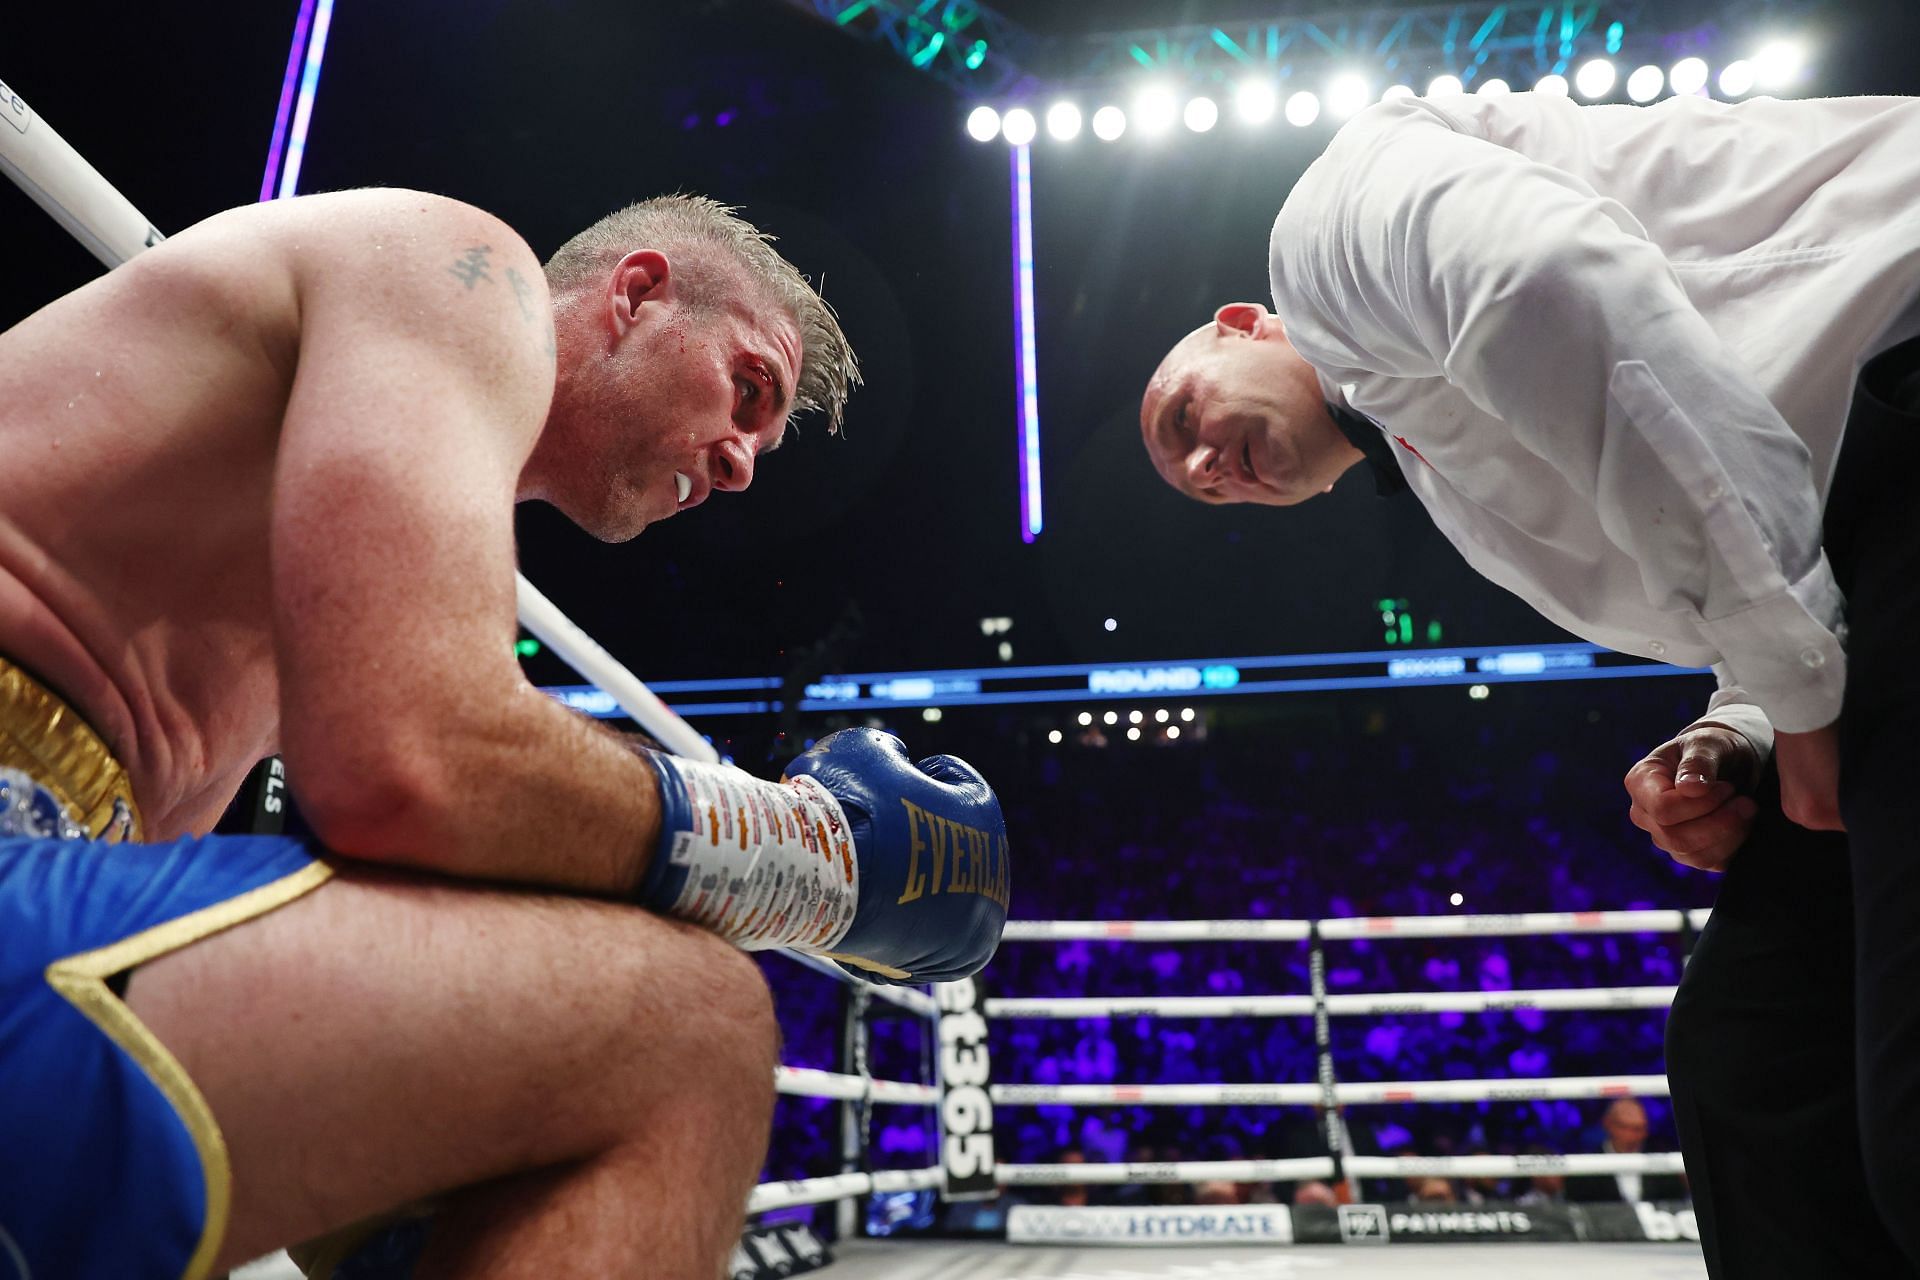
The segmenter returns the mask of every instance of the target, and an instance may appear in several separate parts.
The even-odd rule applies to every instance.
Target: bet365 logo
[[[985,1199],[997,1193],[988,1044],[986,1022],[979,1009],[979,984],[972,978],[934,985],[934,994],[941,1012],[939,1027],[942,1098],[940,1112],[946,1196],[950,1199]]]

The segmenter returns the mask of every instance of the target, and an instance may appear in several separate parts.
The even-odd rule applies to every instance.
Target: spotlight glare
[[[1457,907],[1463,905],[1464,899],[1463,894],[1456,891],[1450,895],[1449,901],[1451,905]]]
[[[1485,700],[1490,694],[1489,686],[1482,684],[1473,684],[1468,690],[1470,698],[1474,700]]]
[[[943,716],[942,710],[937,707],[928,707],[923,710],[923,721],[930,723],[936,723],[942,720]]]
[[[1428,98],[1462,94],[1465,86],[1458,76],[1447,74],[1436,76],[1428,85],[1425,94]]]
[[[1540,78],[1533,87],[1533,92],[1542,96],[1565,98],[1570,95],[1570,86],[1565,76],[1555,73],[1551,73]]]
[[[1755,84],[1756,76],[1753,64],[1745,60],[1738,60],[1729,64],[1721,71],[1718,82],[1721,95],[1729,99],[1740,98],[1751,92]]]
[[[1588,99],[1596,99],[1607,95],[1614,88],[1618,75],[1617,69],[1611,60],[1597,57],[1585,63],[1576,71],[1575,86],[1581,96]]]
[[[1115,725],[1118,720],[1117,712],[1109,711],[1102,716],[1103,723],[1109,726]]]
[[[1180,713],[1180,719],[1184,722],[1189,722],[1193,721],[1195,717],[1194,709],[1190,708],[1183,708]]]
[[[1132,727],[1127,730],[1127,738],[1131,741],[1138,741],[1141,737],[1141,730],[1137,727]]]
[[[1063,732],[1057,729],[1049,731],[1048,740],[1051,744],[1060,744],[1063,740]]]
[[[1059,101],[1049,107],[1046,116],[1047,132],[1056,140],[1069,141],[1078,136],[1082,128],[1082,112],[1073,102]]]
[[[1117,620],[1110,617],[1104,620],[1104,629],[1109,632],[1113,632],[1117,630]]]
[[[1496,77],[1483,81],[1476,89],[1476,94],[1480,96],[1493,97],[1502,97],[1510,95],[1512,91],[1511,86],[1506,80]]]
[[[1092,725],[1093,717],[1091,713],[1082,711],[1077,718],[1077,723],[1083,727]]]
[[[1235,108],[1240,120],[1250,124],[1263,124],[1270,120],[1279,108],[1276,90],[1270,82],[1256,79],[1242,82],[1236,89],[1234,99]]]
[[[1794,42],[1782,40],[1772,42],[1762,48],[1752,60],[1757,83],[1762,88],[1782,88],[1796,80],[1804,69],[1806,58],[1805,49]]]
[[[1037,123],[1032,113],[1024,108],[1015,108],[1006,112],[1002,119],[1002,135],[1010,145],[1023,146],[1033,142],[1037,132]]]
[[[1103,141],[1111,142],[1119,138],[1125,132],[1127,121],[1125,113],[1119,107],[1108,105],[1097,109],[1092,118],[1092,129],[1096,137]]]
[[[1142,92],[1134,104],[1133,119],[1142,134],[1149,136],[1158,136],[1170,129],[1178,115],[1178,107],[1171,93],[1164,88],[1155,87]]]
[[[970,137],[980,142],[991,142],[999,135],[1001,128],[1001,118],[999,112],[990,106],[982,105],[975,108],[967,117],[966,128]]]
[[[1288,122],[1297,127],[1305,127],[1314,123],[1320,115],[1320,102],[1318,96],[1308,91],[1300,91],[1288,98],[1285,108],[1285,116]]]
[[[1703,91],[1709,79],[1709,68],[1705,61],[1697,57],[1688,57],[1676,63],[1668,72],[1668,80],[1675,95],[1693,96]]]
[[[1343,120],[1349,118],[1363,109],[1372,101],[1372,88],[1364,78],[1356,74],[1348,74],[1337,77],[1329,87],[1326,99],[1327,111],[1332,118]]]
[[[1155,711],[1154,716],[1156,723],[1167,723],[1170,718],[1170,712],[1163,708]]]
[[[1384,90],[1381,96],[1382,102],[1388,102],[1416,96],[1416,92],[1411,86],[1401,83],[1397,83]]]
[[[1665,83],[1664,73],[1659,67],[1652,65],[1643,65],[1632,73],[1627,79],[1627,95],[1636,103],[1649,103],[1660,95]]]
[[[1178,740],[1182,731],[1178,725],[1170,725],[1166,731],[1166,736],[1170,739]]]
[[[1142,712],[1136,709],[1130,712],[1128,718],[1130,723],[1135,724],[1141,723],[1144,717]]]
[[[1217,104],[1210,97],[1200,96],[1188,101],[1183,112],[1183,121],[1188,128],[1195,132],[1205,132],[1211,130],[1218,121],[1219,113]]]

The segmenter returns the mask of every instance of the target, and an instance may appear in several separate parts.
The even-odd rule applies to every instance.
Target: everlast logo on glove
[[[902,798],[909,830],[909,859],[905,889],[897,900],[901,905],[926,895],[972,893],[981,894],[1004,909],[1009,905],[1009,844],[1004,834],[990,833],[929,812]]]

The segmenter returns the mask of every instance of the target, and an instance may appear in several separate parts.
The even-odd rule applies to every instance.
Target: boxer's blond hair
[[[700,195],[674,194],[637,202],[602,218],[564,243],[544,265],[549,287],[555,296],[598,279],[634,248],[650,248],[666,254],[675,267],[679,294],[694,308],[717,308],[736,301],[776,305],[788,315],[800,334],[802,361],[792,399],[794,413],[819,412],[826,414],[830,432],[839,432],[849,392],[861,382],[856,358],[834,312],[810,281],[772,248],[774,238],[738,216],[738,209]]]

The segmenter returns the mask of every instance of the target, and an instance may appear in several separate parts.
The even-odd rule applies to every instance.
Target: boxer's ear
[[[1215,314],[1216,329],[1221,337],[1242,336],[1258,338],[1278,334],[1277,320],[1260,303],[1236,302],[1223,305]]]

